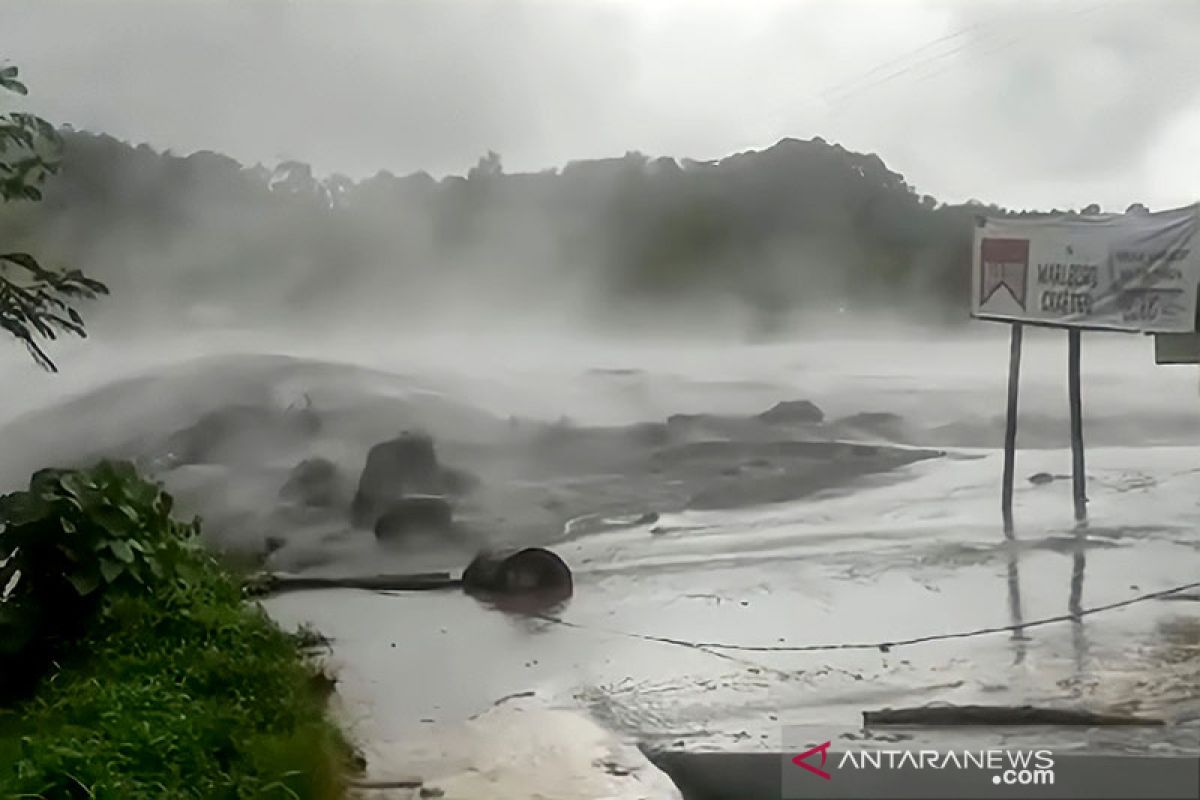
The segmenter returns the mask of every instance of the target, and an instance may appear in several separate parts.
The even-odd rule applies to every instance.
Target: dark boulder
[[[451,530],[453,521],[453,510],[447,499],[439,495],[411,495],[392,502],[373,526],[377,539],[396,539],[415,533],[446,533]]]
[[[573,579],[570,569],[558,555],[542,548],[528,548],[513,552],[494,553],[490,552],[480,553],[466,568],[462,577],[463,588],[468,594],[497,595],[538,595],[543,598],[558,601],[570,597],[573,591]]]
[[[433,439],[426,434],[406,431],[396,438],[376,445],[370,449],[353,501],[351,516],[355,527],[372,528],[383,512],[396,502],[411,495],[447,495],[457,497],[472,493],[479,486],[479,479],[468,471],[444,466],[439,463]]]
[[[822,422],[825,417],[824,412],[812,402],[805,400],[798,400],[794,401],[783,401],[778,403],[770,409],[758,415],[759,419],[765,422],[773,424],[814,424]]]
[[[313,508],[328,508],[343,503],[345,491],[338,467],[326,458],[312,458],[300,462],[292,471],[280,491],[281,499],[301,506]]]
[[[407,495],[416,494],[441,494],[440,478],[441,474],[432,437],[421,433],[405,432],[396,438],[373,446],[369,451],[353,502],[352,520],[356,527],[371,528],[387,508]]]

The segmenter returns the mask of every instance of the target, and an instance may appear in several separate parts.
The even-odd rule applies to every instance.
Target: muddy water
[[[1153,601],[1013,635],[1003,633],[892,649],[755,652],[670,645],[652,637],[766,648],[879,642],[1035,621],[1200,579],[1200,406],[1193,369],[1153,367],[1147,340],[1099,338],[1085,363],[1091,527],[1082,535],[1073,528],[1069,480],[1038,486],[1022,479],[1037,472],[1068,473],[1062,341],[1035,338],[1026,362],[1021,412],[1043,430],[1022,435],[1017,498],[1017,541],[1006,544],[998,524],[999,452],[978,443],[998,440],[1005,351],[1001,341],[947,343],[848,342],[836,347],[759,348],[722,363],[640,361],[641,372],[611,373],[587,392],[558,383],[556,411],[615,423],[671,410],[743,412],[785,396],[803,396],[845,413],[886,410],[900,413],[946,440],[948,429],[962,434],[945,459],[914,464],[801,502],[727,512],[690,512],[563,542],[558,549],[578,573],[576,597],[558,616],[568,625],[512,618],[455,594],[387,596],[347,593],[279,598],[271,608],[284,621],[310,620],[337,637],[347,696],[375,737],[402,739],[414,727],[473,714],[512,693],[535,692],[553,706],[582,707],[630,737],[662,747],[691,749],[778,748],[783,725],[814,726],[847,736],[858,736],[862,710],[929,703],[1040,703],[1136,713],[1165,718],[1169,727],[1154,730],[999,732],[977,734],[991,741],[1033,739],[1065,747],[1200,751],[1200,625],[1195,604]]]
[[[553,706],[584,706],[608,724],[645,742],[681,748],[778,748],[782,725],[806,725],[846,734],[859,729],[862,710],[937,702],[1005,704],[1040,703],[1134,712],[1177,722],[1167,729],[1114,734],[1051,731],[1041,734],[1059,746],[1087,744],[1200,751],[1200,623],[1191,604],[1156,601],[1027,631],[1022,639],[1003,634],[879,650],[784,652],[706,651],[638,636],[768,648],[882,642],[1017,623],[1065,614],[1074,602],[1085,608],[1200,579],[1195,449],[1164,450],[1098,449],[1091,454],[1093,528],[1081,539],[1070,529],[1070,491],[1060,486],[1024,489],[1019,496],[1020,541],[1010,548],[999,541],[992,521],[997,458],[914,465],[908,481],[761,511],[681,515],[670,520],[677,531],[655,536],[645,526],[571,541],[559,550],[578,571],[576,597],[557,616],[568,625],[509,617],[457,594],[379,595],[351,592],[283,596],[271,602],[272,613],[289,622],[310,621],[336,638],[335,650],[347,676],[343,694],[378,739],[404,739],[411,726],[471,716],[511,693],[535,692]],[[1030,470],[1050,469],[1067,455],[1048,450],[1025,460]]]
[[[1194,369],[1155,367],[1146,338],[1089,336],[1084,341],[1085,407],[1091,526],[1082,534],[1072,524],[1069,480],[1036,486],[1024,479],[1036,472],[1067,474],[1065,336],[1028,336],[1023,383],[1016,542],[1006,544],[997,519],[1006,340],[985,330],[970,336],[849,337],[764,346],[566,343],[548,338],[504,342],[353,339],[316,344],[291,338],[241,335],[123,347],[105,344],[64,354],[62,380],[39,376],[15,358],[0,364],[0,377],[22,389],[8,396],[0,423],[30,411],[54,416],[56,403],[71,395],[69,435],[5,428],[3,464],[10,478],[96,441],[128,442],[118,427],[177,429],[210,405],[263,394],[288,400],[323,380],[322,401],[369,397],[375,405],[411,400],[452,431],[471,426],[474,412],[606,426],[661,420],[672,414],[754,414],[784,399],[812,399],[831,417],[886,411],[903,419],[905,444],[943,449],[947,456],[856,479],[793,502],[719,511],[673,511],[652,524],[599,526],[564,538],[555,546],[577,573],[575,597],[551,621],[513,617],[454,593],[396,594],[332,591],[283,595],[268,604],[281,623],[312,623],[333,639],[346,711],[364,738],[381,746],[413,740],[415,731],[468,719],[508,695],[531,692],[550,707],[582,710],[631,739],[670,749],[777,749],[783,725],[817,726],[833,735],[860,736],[862,710],[933,702],[1041,703],[1133,712],[1162,718],[1170,724],[1154,730],[984,732],[989,741],[1031,739],[1094,749],[1200,751],[1200,603],[1152,601],[1025,631],[940,641],[889,650],[836,648],[1035,621],[1200,579],[1200,401]],[[325,365],[297,373],[242,368],[236,381],[200,371],[183,383],[157,382],[106,397],[99,391],[119,377],[175,368],[189,356],[235,353],[291,355]],[[245,455],[200,470],[214,487],[199,502],[269,506],[279,479],[302,451],[260,452],[247,472]],[[396,570],[368,539],[348,538],[324,568]],[[347,464],[393,423],[355,409],[346,430],[363,437],[348,447]],[[461,566],[462,552],[407,559],[423,568]]]

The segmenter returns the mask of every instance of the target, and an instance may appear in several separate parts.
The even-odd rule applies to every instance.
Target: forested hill
[[[183,157],[93,134],[66,131],[62,172],[50,182],[42,204],[10,204],[0,209],[0,233],[5,244],[84,268],[113,287],[111,305],[123,319],[150,314],[179,319],[182,311],[221,307],[237,315],[274,313],[311,320],[331,319],[348,310],[424,319],[446,305],[524,313],[556,304],[596,318],[624,310],[742,309],[763,323],[812,310],[892,311],[948,320],[965,318],[973,217],[982,206],[945,206],[919,193],[877,156],[854,153],[823,141],[786,139],[765,150],[742,153],[714,162],[678,161],[630,153],[621,158],[574,162],[560,169],[533,174],[505,174],[499,155],[490,153],[465,175],[436,180],[423,172],[401,178],[384,171],[358,182],[339,176],[317,180],[303,163],[246,167],[222,155],[204,151]]]

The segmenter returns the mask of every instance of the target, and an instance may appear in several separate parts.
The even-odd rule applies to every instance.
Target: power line
[[[972,25],[939,37],[891,59],[883,62],[853,78],[827,87],[819,92],[823,97],[836,93],[889,68],[903,63],[913,56],[918,55],[936,46],[970,34],[972,32],[986,26],[985,22]]]
[[[863,92],[891,82],[925,66],[948,59],[970,50],[975,46],[997,38],[1004,31],[996,30],[1004,20],[998,16],[989,21],[977,23],[941,36],[880,64],[853,78],[828,87],[818,92],[819,97],[826,99],[827,106],[831,103],[841,104]],[[1117,4],[1118,0],[1107,0],[1070,11],[1062,19],[1069,19],[1090,15]],[[1032,26],[1027,26],[1022,32],[997,46],[973,55],[986,56],[1012,46],[1036,29]],[[943,44],[965,37],[974,39],[950,49],[909,63],[911,59]],[[943,74],[953,68],[954,64],[923,76],[919,80],[924,80]],[[866,80],[898,65],[904,65],[873,80]],[[812,98],[805,105],[818,104],[816,98]],[[988,31],[983,37],[975,35],[982,31]]]
[[[1150,600],[1162,599],[1200,588],[1200,582],[1195,582],[1140,595],[1124,600],[1082,610],[1076,614],[1070,613],[1017,624],[979,628],[966,631],[927,635],[894,641],[829,643],[789,646],[744,645],[715,642],[700,642],[668,637],[619,631],[583,625],[548,615],[534,615],[537,619],[575,629],[604,633],[704,651],[720,657],[728,658],[727,652],[817,652],[843,650],[876,650],[886,653],[895,648],[939,641],[969,638],[1005,632],[1021,633],[1028,629],[1063,622],[1077,622],[1084,617],[1129,606]]]

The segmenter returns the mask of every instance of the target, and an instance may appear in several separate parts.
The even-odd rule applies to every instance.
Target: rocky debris
[[[294,467],[280,491],[281,499],[301,506],[319,508],[329,508],[341,504],[345,498],[345,488],[338,467],[330,460],[318,457],[304,460]]]
[[[794,401],[783,401],[778,403],[770,409],[758,415],[758,419],[771,424],[817,424],[823,422],[825,418],[824,412],[809,400],[796,400]]]
[[[1044,485],[1049,484],[1057,480],[1062,480],[1070,477],[1065,475],[1057,475],[1046,472],[1038,472],[1028,478],[1029,482],[1034,485]]]
[[[451,531],[453,522],[453,510],[447,499],[440,495],[409,495],[391,502],[387,508],[374,524],[374,531],[377,538],[382,540],[393,539],[414,533],[447,533]]]
[[[369,451],[353,502],[351,516],[355,527],[373,528],[381,515],[408,495],[440,495],[444,493],[446,480],[438,461],[432,437],[423,433],[405,431],[396,438],[375,445]]]
[[[570,569],[558,555],[542,548],[528,548],[508,553],[481,552],[465,569],[462,577],[463,587],[468,594],[552,594],[557,599],[569,597],[573,591],[573,579]]]

